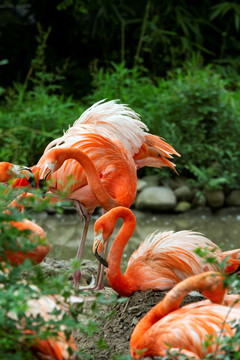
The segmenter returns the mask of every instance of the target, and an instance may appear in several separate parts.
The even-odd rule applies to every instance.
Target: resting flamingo
[[[132,255],[129,260],[125,274],[122,274],[120,266],[123,251],[128,241],[134,232],[136,224],[136,220],[134,215],[130,209],[122,207],[115,207],[95,221],[94,227],[95,235],[93,250],[101,262],[102,258],[99,254],[110,237],[119,218],[123,218],[123,224],[113,242],[108,255],[107,261],[102,262],[107,266],[106,273],[109,285],[122,296],[130,296],[136,291],[146,291],[151,289],[158,290],[168,290],[182,280],[190,276],[211,270],[215,271],[220,269],[218,264],[225,258],[230,256],[225,266],[225,272],[232,272],[236,270],[240,263],[240,249],[233,250],[229,252],[222,252],[220,248],[210,240],[198,233],[186,230],[177,232],[156,232],[148,236],[145,240]],[[194,252],[197,248],[208,249],[211,255],[216,257],[216,263],[206,263],[204,259],[200,257]]]
[[[186,279],[179,283],[171,290],[167,294],[164,299],[150,310],[139,322],[136,326],[131,336],[130,342],[131,354],[134,359],[138,359],[148,356],[167,356],[167,349],[171,352],[177,351],[178,353],[187,355],[189,358],[200,359],[204,358],[207,354],[212,353],[215,357],[220,351],[217,338],[225,336],[232,337],[236,331],[233,328],[235,324],[240,322],[240,295],[229,295],[225,297],[226,288],[224,291],[223,285],[224,277],[218,273],[212,272],[205,273],[196,275]],[[192,290],[199,290],[210,300],[201,301],[179,308],[184,297]],[[204,343],[210,336],[213,341],[204,348]]]
[[[145,133],[143,129],[147,129],[146,125],[141,122],[137,114],[127,106],[111,101],[104,103],[101,101],[94,105],[83,113],[79,120],[60,138],[53,141],[48,145],[42,157],[37,164],[32,169],[36,176],[36,181],[47,174],[44,170],[45,162],[49,153],[55,149],[61,148],[63,153],[68,148],[77,148],[86,153],[93,162],[104,185],[109,181],[108,188],[112,187],[109,193],[114,195],[116,188],[119,195],[121,190],[124,194],[125,198],[129,197],[128,201],[118,199],[118,204],[129,207],[134,200],[136,192],[136,169],[145,166],[153,166],[157,167],[168,166],[174,169],[174,164],[167,158],[172,158],[171,154],[179,155],[173,148],[157,136]],[[81,258],[84,245],[92,212],[96,205],[102,204],[91,200],[94,197],[87,182],[87,178],[82,166],[74,160],[69,158],[65,158],[66,161],[61,168],[56,171],[50,168],[51,174],[48,178],[48,190],[55,193],[59,190],[65,192],[67,198],[73,199],[78,211],[85,221],[82,236],[78,250],[77,259]],[[75,286],[78,287],[80,279],[80,271],[76,271],[74,275]],[[122,158],[127,165],[122,172],[119,168],[118,163],[122,162]],[[105,211],[117,205],[113,202],[110,208],[102,207]],[[20,181],[15,185],[23,185],[25,181]],[[72,175],[71,186],[66,186],[70,183],[69,176]],[[91,201],[95,202],[93,207]],[[127,184],[125,188],[122,184]],[[49,184],[52,179],[52,185]],[[135,173],[133,176],[133,168]],[[101,285],[96,285],[97,288]]]

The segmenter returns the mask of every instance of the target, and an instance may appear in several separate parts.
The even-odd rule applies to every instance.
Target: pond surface
[[[124,269],[129,258],[132,253],[146,237],[148,235],[158,229],[162,231],[171,230],[177,231],[182,230],[192,230],[200,232],[210,239],[224,250],[240,247],[240,210],[239,208],[230,213],[228,209],[224,209],[216,215],[212,215],[209,211],[196,211],[190,212],[180,215],[146,213],[137,211],[133,211],[137,220],[137,225],[134,234],[127,244],[123,255],[122,264]],[[75,257],[81,235],[83,224],[77,213],[69,214],[60,214],[50,215],[44,212],[39,214],[33,214],[33,220],[45,229],[51,248],[48,256],[58,259],[68,260]],[[90,225],[84,251],[83,258],[97,261],[92,253],[92,247],[94,239],[94,232],[93,227],[94,223],[99,216],[94,214]],[[116,235],[123,221],[118,220],[116,227],[112,236]]]

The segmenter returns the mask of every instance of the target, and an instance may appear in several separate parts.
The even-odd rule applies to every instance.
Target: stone
[[[169,188],[161,186],[154,186],[152,187],[148,187],[143,190],[137,197],[135,205],[137,210],[149,210],[162,211],[173,210],[176,206],[177,202],[176,197],[173,191]]]
[[[206,198],[203,192],[201,191],[195,190],[193,193],[192,203],[192,207],[203,207],[205,206],[207,202],[206,203]]]
[[[140,192],[141,191],[148,186],[147,182],[141,179],[137,179],[137,192]]]
[[[193,197],[193,193],[191,189],[188,185],[182,185],[174,190],[174,192],[176,196],[178,201],[191,201],[192,197]]]
[[[185,201],[180,201],[177,205],[174,210],[176,211],[174,212],[182,212],[180,213],[188,211],[191,209],[191,204],[189,202]]]
[[[216,208],[220,207],[224,205],[225,195],[224,197],[224,192],[221,190],[206,190],[205,193],[206,200],[208,204],[211,208]]]
[[[158,186],[159,184],[159,179],[158,175],[147,175],[142,178],[140,179],[148,184],[146,185],[148,186]]]
[[[226,198],[226,204],[229,206],[240,206],[240,190],[232,190],[228,196]]]

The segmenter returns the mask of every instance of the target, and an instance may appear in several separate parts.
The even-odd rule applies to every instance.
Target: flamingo
[[[170,347],[170,352],[176,351],[186,355],[190,358],[201,359],[210,353],[216,356],[220,351],[217,338],[225,336],[232,337],[235,333],[233,320],[235,324],[240,322],[240,295],[225,295],[227,289],[223,287],[224,281],[224,277],[218,273],[214,272],[206,272],[188,278],[179,283],[171,290],[166,295],[163,300],[151,309],[139,322],[136,326],[131,336],[130,341],[131,354],[134,359],[139,359],[146,356],[166,356]],[[209,300],[200,301],[180,308],[182,299],[192,290],[200,290]],[[204,343],[210,336],[213,342],[204,347]]]
[[[114,202],[106,208],[105,201],[97,202],[87,182],[87,178],[82,166],[73,159],[67,158],[63,166],[57,170],[52,168],[47,169],[51,174],[48,178],[48,190],[54,193],[64,191],[68,199],[73,199],[80,216],[84,219],[84,226],[77,254],[77,259],[81,259],[82,253],[91,216],[94,209],[98,204],[104,203],[103,209],[106,211],[115,206],[120,205],[129,207],[135,199],[136,191],[136,170],[144,166],[153,166],[157,167],[168,166],[174,170],[175,166],[170,160],[173,154],[179,155],[170,145],[158,137],[147,133],[143,130],[148,130],[145,124],[141,122],[139,116],[127,106],[112,101],[106,102],[102,100],[84,112],[81,116],[63,136],[54,140],[47,146],[41,159],[32,169],[38,182],[40,177],[46,176],[45,163],[49,153],[55,149],[62,149],[62,153],[69,148],[77,148],[86,153],[93,162],[101,179],[102,183],[110,189],[110,194],[114,197],[118,193],[118,203]],[[75,288],[79,285],[81,274],[78,270],[74,275]],[[24,181],[17,181],[15,186],[24,185]],[[120,171],[119,166],[121,162],[126,164]],[[103,278],[99,271],[96,279]],[[126,201],[122,198],[121,191],[125,198],[130,198]],[[96,288],[103,286],[97,282]],[[71,185],[69,178],[72,174]],[[52,182],[50,186],[50,177]]]
[[[225,266],[225,272],[232,272],[236,270],[240,263],[240,249],[236,249],[229,252],[222,252],[220,248],[210,240],[198,233],[186,230],[177,232],[156,232],[150,235],[141,243],[139,247],[130,257],[125,274],[122,274],[120,266],[124,248],[134,232],[136,224],[136,220],[134,215],[130,209],[122,207],[116,207],[100,217],[95,223],[94,227],[95,235],[95,239],[93,247],[94,252],[101,262],[102,258],[99,254],[110,237],[113,231],[118,218],[123,218],[123,224],[113,242],[108,255],[107,262],[104,258],[103,264],[107,265],[106,274],[109,285],[119,294],[125,296],[130,296],[136,291],[146,291],[151,289],[158,290],[169,290],[179,282],[187,277],[207,271],[219,271],[219,264],[224,258],[229,257]],[[216,258],[216,263],[208,264],[194,252],[197,248],[208,249],[210,254]]]

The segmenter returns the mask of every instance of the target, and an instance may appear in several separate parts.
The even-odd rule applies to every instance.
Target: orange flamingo
[[[38,182],[40,177],[46,176],[45,168],[48,155],[54,149],[62,148],[62,153],[68,148],[76,148],[86,153],[93,162],[104,186],[109,190],[110,195],[116,199],[116,193],[118,198],[118,204],[129,207],[134,200],[136,192],[136,169],[145,166],[153,166],[157,167],[168,166],[174,169],[174,164],[167,158],[172,158],[171,154],[179,155],[173,148],[161,139],[153,135],[145,133],[142,129],[147,129],[146,125],[141,122],[137,114],[125,105],[118,104],[114,101],[103,103],[101,101],[84,112],[80,118],[62,137],[51,142],[47,147],[41,159],[32,169]],[[113,202],[106,207],[105,199],[96,203],[96,193],[92,194],[92,191],[88,184],[85,169],[76,161],[66,157],[63,166],[53,173],[53,166],[47,170],[52,173],[48,179],[52,181],[52,185],[48,185],[48,190],[55,193],[59,190],[65,192],[67,198],[73,199],[78,211],[85,221],[82,236],[78,250],[77,259],[81,257],[92,212],[97,205],[104,203],[103,209],[108,210],[117,204]],[[80,271],[76,271],[74,278],[75,286],[78,286],[80,279]],[[24,185],[24,181],[17,181],[15,185]],[[72,174],[71,186],[69,178]]]
[[[224,278],[219,273],[209,272],[205,273],[196,275],[186,279],[179,283],[171,290],[170,290],[162,301],[151,309],[139,322],[136,326],[131,336],[130,343],[131,352],[133,359],[139,359],[146,356],[165,356],[168,349],[171,352],[175,351],[195,359],[200,359],[204,358],[206,354],[212,353],[216,356],[220,350],[217,338],[225,336],[232,337],[235,332],[232,321],[239,324],[240,318],[240,295],[228,295],[224,303],[224,297],[227,289],[224,290],[223,286]],[[182,300],[191,290],[199,290],[209,299],[215,303],[212,303],[208,300],[198,302],[179,308]],[[213,342],[204,347],[204,343],[210,336]]]
[[[219,247],[207,238],[198,233],[189,231],[169,232],[156,232],[148,236],[145,240],[132,255],[129,260],[125,274],[122,274],[120,267],[123,251],[128,241],[134,232],[136,223],[135,217],[131,210],[123,207],[116,207],[100,217],[95,223],[94,227],[95,235],[93,250],[101,262],[102,258],[99,254],[110,237],[113,231],[118,218],[123,218],[123,224],[114,240],[108,255],[107,262],[103,259],[106,267],[107,265],[106,273],[109,284],[115,291],[124,296],[130,296],[136,291],[146,291],[151,289],[158,290],[168,290],[182,280],[189,276],[212,270],[215,271],[220,269],[218,264],[225,258],[229,256],[225,269],[226,272],[232,272],[236,270],[240,263],[240,249],[238,249],[223,253]],[[208,249],[211,255],[216,257],[216,263],[208,264],[194,252],[197,248]]]

